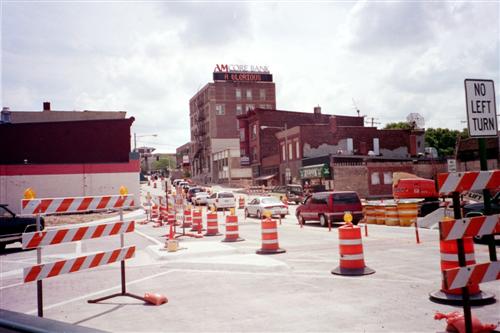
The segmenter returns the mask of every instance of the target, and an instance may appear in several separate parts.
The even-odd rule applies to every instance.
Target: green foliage
[[[406,129],[411,129],[411,125],[409,123],[405,122],[397,122],[395,123],[389,123],[385,125],[384,129],[403,129],[408,130]]]
[[[158,161],[154,161],[152,167],[153,170],[164,170],[175,169],[176,163],[174,159],[169,156],[165,157],[161,157]]]
[[[454,155],[456,145],[458,137],[464,138],[468,138],[468,133],[467,129],[463,129],[462,131],[446,129],[447,128],[428,128],[425,132],[425,143],[426,147],[434,147],[437,149],[439,157],[449,157]]]

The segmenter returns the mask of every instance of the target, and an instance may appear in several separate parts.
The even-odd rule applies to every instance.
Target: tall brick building
[[[250,110],[257,108],[266,109],[276,109],[276,100],[275,85],[267,68],[261,66],[229,65],[216,65],[213,75],[213,81],[207,84],[190,99],[190,117],[191,139],[190,157],[192,178],[196,181],[208,183],[214,180],[218,171],[214,169],[213,155],[228,149],[239,149],[239,124],[236,117]],[[235,173],[244,174],[239,170],[235,169]]]

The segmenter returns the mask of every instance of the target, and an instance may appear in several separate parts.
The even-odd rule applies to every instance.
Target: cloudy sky
[[[381,127],[390,122],[404,121],[409,113],[420,113],[424,118],[426,127],[463,128],[466,117],[463,80],[467,78],[495,79],[498,107],[500,78],[500,5],[498,1],[481,2],[407,1],[318,1],[314,2],[268,1],[198,1],[194,2],[176,1],[133,2],[119,1],[3,1],[1,5],[2,106],[8,106],[13,110],[41,110],[43,101],[51,101],[53,110],[124,110],[136,119],[131,131],[141,134],[157,133],[158,137],[140,137],[138,145],[156,146],[160,152],[171,152],[189,140],[189,98],[210,80],[216,63],[267,65],[275,78],[278,109],[310,112],[318,104],[326,114],[356,115],[353,99],[360,112]]]

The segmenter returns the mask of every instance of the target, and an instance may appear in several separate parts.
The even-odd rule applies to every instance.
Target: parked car
[[[358,194],[352,191],[330,191],[328,192],[320,192],[314,193],[306,198],[302,204],[296,209],[296,216],[300,223],[304,224],[308,221],[319,221],[322,226],[328,226],[328,221],[335,222],[342,222],[345,212],[350,212],[353,217],[352,224],[356,224],[363,218],[362,207]]]
[[[190,202],[194,203],[193,199],[195,194],[199,192],[203,192],[203,189],[200,187],[191,187],[188,189],[187,196],[187,200]]]
[[[184,182],[184,179],[175,179],[172,183],[173,186],[176,187],[178,186],[180,182]]]
[[[478,202],[480,203],[468,204],[463,207],[464,217],[470,217],[484,215],[484,202]],[[490,202],[491,204],[491,209],[490,214],[500,214],[500,190],[492,197]],[[474,242],[479,243],[485,243],[486,241],[485,236],[474,236]],[[495,243],[500,246],[500,242],[498,234],[496,234]]]
[[[288,209],[286,205],[276,197],[269,196],[267,197],[257,197],[251,200],[246,206],[244,211],[245,217],[254,216],[261,219],[264,211],[271,211],[272,216],[281,216],[283,219],[288,213]]]
[[[270,195],[274,196],[281,200],[282,198],[286,198],[288,202],[294,202],[296,205],[303,201],[304,196],[302,186],[298,184],[289,184],[287,185],[283,185],[274,187],[271,191]]]
[[[206,192],[196,192],[192,199],[192,203],[195,205],[200,205],[207,204],[207,200],[209,196],[210,195]]]
[[[216,210],[223,208],[235,208],[236,206],[236,200],[234,194],[230,192],[217,192],[210,195],[210,196],[207,200],[207,205],[210,206],[215,207]]]
[[[32,232],[36,231],[36,217],[20,217],[11,211],[6,204],[0,204],[0,251],[4,250],[7,244],[18,242],[22,241],[22,234],[26,232]],[[41,230],[43,230],[45,224],[42,216],[40,219],[41,226]]]

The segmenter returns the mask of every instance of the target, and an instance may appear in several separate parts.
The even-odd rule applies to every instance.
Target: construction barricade
[[[278,234],[278,230],[277,221],[269,217],[268,217],[261,221],[261,225],[262,245],[260,249],[255,252],[258,254],[277,254],[286,252],[286,250],[279,247]]]
[[[245,205],[245,199],[243,197],[239,197],[238,202],[238,208],[240,209],[244,209]]]
[[[371,202],[367,202],[365,206],[364,205],[365,213],[365,222],[368,224],[375,224],[377,223],[376,216],[376,203]]]
[[[24,268],[23,279],[24,283],[37,281],[37,294],[38,316],[43,318],[43,280],[49,278],[109,264],[120,261],[121,265],[121,292],[87,302],[92,303],[118,296],[129,296],[147,302],[145,298],[127,292],[125,280],[125,260],[132,258],[135,253],[135,246],[124,247],[124,234],[134,231],[135,225],[134,221],[123,222],[123,208],[135,207],[132,195],[114,195],[110,196],[81,197],[69,198],[55,198],[23,199],[21,203],[22,209],[22,214],[37,215],[37,231],[22,234],[22,249],[37,249],[37,264],[30,267]],[[65,243],[105,237],[114,235],[120,235],[120,248],[114,250],[97,253],[54,262],[42,263],[42,247]],[[40,215],[95,211],[98,210],[120,210],[120,221],[95,225],[40,231]]]
[[[397,205],[394,201],[389,201],[385,203],[385,224],[389,226],[399,226],[399,221]]]
[[[218,225],[218,216],[216,212],[208,212],[206,217],[207,219],[207,226],[205,236],[218,236],[222,234],[220,232],[219,234]]]
[[[234,242],[243,241],[244,239],[240,237],[239,236],[238,217],[235,215],[227,215],[226,218],[226,223],[225,225],[226,229],[225,238],[221,241],[224,242]]]
[[[465,320],[470,322],[471,315],[469,306],[494,303],[494,295],[479,290],[479,283],[500,279],[500,266],[497,260],[493,236],[489,249],[491,263],[483,264],[475,264],[472,237],[476,236],[489,235],[495,232],[500,232],[500,214],[487,216],[480,216],[468,218],[462,218],[462,213],[460,207],[460,194],[464,191],[484,190],[497,190],[500,186],[500,170],[488,171],[438,174],[439,195],[451,195],[453,200],[454,219],[444,219],[439,223],[441,247],[445,249],[446,254],[450,253],[451,262],[441,265],[443,274],[442,289],[436,292],[430,293],[430,299],[435,302],[444,304],[463,305]]]
[[[203,227],[202,226],[202,214],[201,210],[195,209],[194,211],[193,209],[192,220],[192,226],[191,231],[201,233]]]
[[[385,207],[382,201],[381,203],[377,204],[375,208],[376,224],[381,225],[385,224]]]
[[[399,218],[399,225],[403,227],[408,227],[414,224],[416,224],[418,215],[418,200],[400,200],[397,204],[397,210]]]
[[[365,265],[363,250],[361,231],[361,228],[348,223],[338,229],[339,233],[339,253],[340,259],[339,266],[331,271],[332,274],[353,276],[373,274],[375,271]]]

